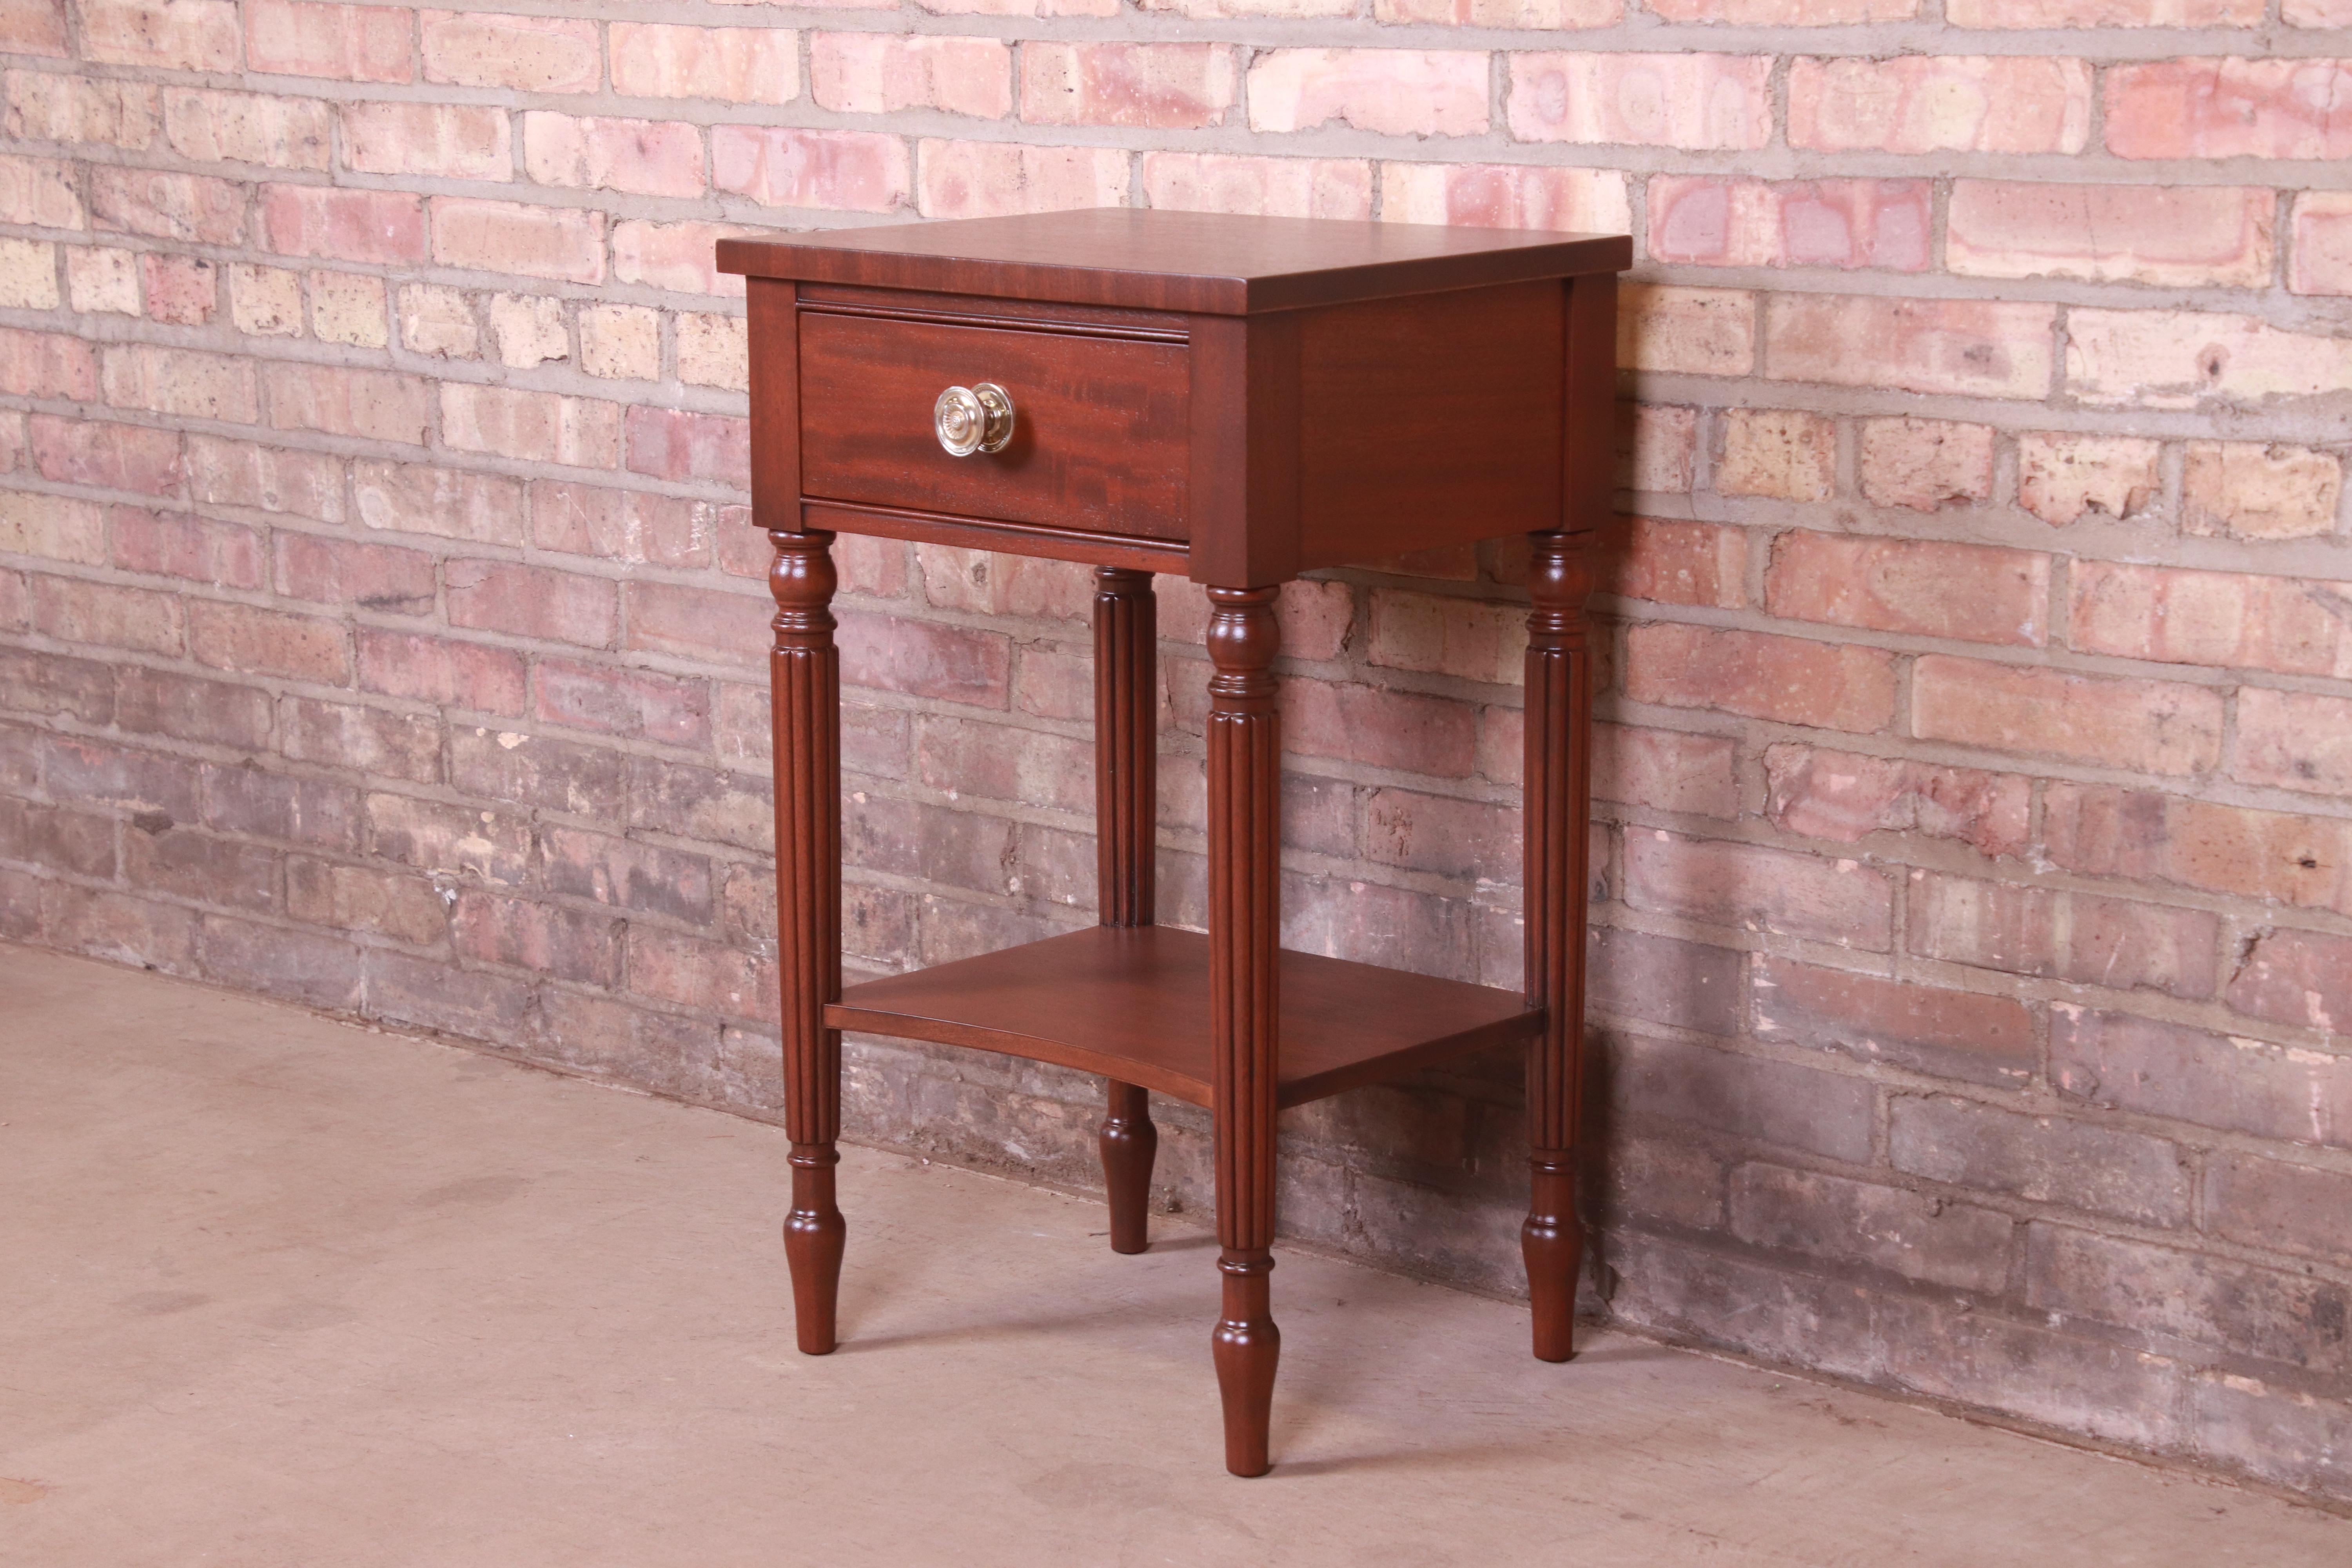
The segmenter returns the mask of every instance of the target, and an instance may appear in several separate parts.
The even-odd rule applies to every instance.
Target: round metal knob
[[[976,452],[997,453],[1012,441],[1016,416],[1010,395],[998,384],[982,382],[971,387],[950,386],[939,395],[934,411],[935,431],[943,448],[953,457],[967,457]]]

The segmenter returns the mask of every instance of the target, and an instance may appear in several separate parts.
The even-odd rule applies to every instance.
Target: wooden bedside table
[[[1582,1016],[1590,719],[1586,547],[1611,506],[1616,272],[1631,263],[1628,237],[1108,209],[719,242],[719,268],[748,276],[754,517],[775,544],[773,689],[783,1044],[794,1194],[784,1230],[802,1351],[831,1352],[845,1226],[835,1199],[841,1029],[988,1049],[1100,1073],[1109,1081],[1101,1141],[1116,1251],[1144,1249],[1154,1091],[1211,1109],[1223,1309],[1212,1338],[1231,1471],[1263,1474],[1279,1336],[1270,1311],[1276,1110],[1510,1040],[1528,1042],[1532,1198],[1523,1234],[1538,1358],[1568,1359],[1580,1241],[1571,1173]],[[1096,567],[1098,928],[842,989],[838,686],[829,545],[839,531],[1088,563]],[[1279,949],[1276,596],[1299,572],[1515,532],[1534,536],[1526,700],[1525,995]],[[1156,572],[1183,573],[1208,588],[1208,935],[1154,924]]]

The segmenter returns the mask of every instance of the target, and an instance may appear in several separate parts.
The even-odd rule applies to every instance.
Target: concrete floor
[[[1523,1310],[1323,1259],[1286,1257],[1275,1279],[1285,1343],[1271,1477],[1244,1483],[1223,1474],[1207,1335],[1216,1300],[1207,1238],[1168,1223],[1145,1258],[1109,1254],[1094,1205],[950,1169],[853,1149],[842,1168],[850,1237],[841,1352],[816,1360],[792,1350],[779,1238],[786,1146],[777,1130],[117,968],[0,947],[0,1563],[44,1568],[657,1565],[988,1565],[1571,1564],[2293,1565],[2352,1563],[2352,1521],[2194,1479],[1975,1426],[1933,1413],[1604,1334],[1569,1368],[1530,1360]]]

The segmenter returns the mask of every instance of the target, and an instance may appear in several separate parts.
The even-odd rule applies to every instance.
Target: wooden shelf
[[[1209,942],[1202,933],[1156,927],[1094,928],[956,963],[853,985],[824,1015],[828,1027],[990,1050],[1097,1073],[1196,1104],[1211,1104]],[[1277,1104],[1287,1108],[1422,1068],[1459,1054],[1528,1038],[1539,1030],[1544,1016],[1516,993],[1285,950],[1280,954],[1281,1010]]]

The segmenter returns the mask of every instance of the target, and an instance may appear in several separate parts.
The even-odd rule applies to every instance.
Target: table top
[[[1217,315],[1244,315],[1420,293],[1623,269],[1632,263],[1627,236],[1181,212],[1115,207],[825,231],[775,239],[726,238],[717,247],[719,269],[754,277]]]

